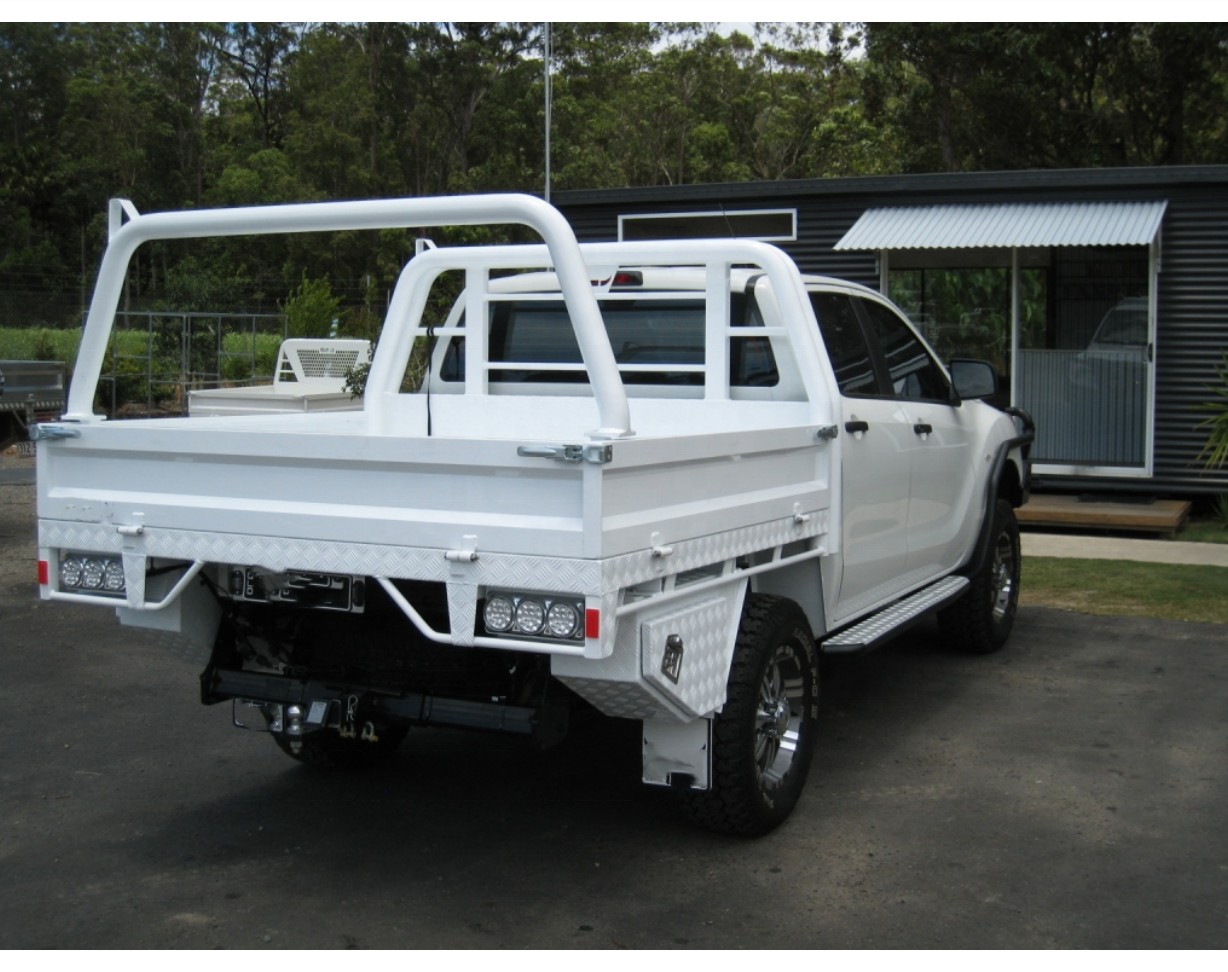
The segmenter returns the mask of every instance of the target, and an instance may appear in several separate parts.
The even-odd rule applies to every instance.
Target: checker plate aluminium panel
[[[733,574],[726,585],[696,593],[693,600],[672,603],[646,615],[625,617],[618,626],[617,638],[612,655],[598,660],[555,655],[551,659],[551,673],[606,715],[649,720],[688,721],[697,715],[706,715],[724,703],[729,651],[732,647],[748,579]],[[651,663],[659,673],[662,664],[665,639],[683,630],[683,656],[677,686],[662,674],[664,690],[644,672]],[[642,629],[655,621],[661,644],[653,662],[643,660],[646,652]],[[692,645],[696,647],[692,657],[686,656]],[[709,705],[700,698],[707,692]],[[724,602],[719,610],[712,602]]]
[[[644,622],[641,626],[641,643],[642,673],[646,680],[691,716],[698,717],[708,714],[724,703],[728,673],[734,643],[730,627],[734,604],[733,597],[711,597],[687,608]],[[678,647],[671,649],[670,637],[678,639]]]
[[[141,556],[258,566],[276,571],[295,570],[456,583],[459,579],[441,549],[201,532],[147,527],[141,536],[122,537],[114,524],[51,520],[39,520],[39,546],[125,554],[125,566]],[[602,560],[539,557],[482,552],[478,543],[479,559],[464,570],[463,583],[601,597],[603,617],[612,617],[619,591],[632,585],[699,568],[758,551],[823,535],[828,531],[828,512],[822,509],[800,524],[792,517],[672,544],[673,552],[668,558],[653,558],[651,548]],[[615,649],[616,624],[603,624],[596,657],[608,657]],[[472,631],[472,616],[464,620]]]
[[[872,645],[904,623],[923,614],[932,607],[952,598],[970,584],[965,576],[951,575],[919,591],[824,641],[824,650],[855,648]]]

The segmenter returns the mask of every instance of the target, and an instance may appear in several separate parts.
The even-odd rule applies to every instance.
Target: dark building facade
[[[967,356],[991,359],[1006,379],[1012,401],[1036,415],[1041,431],[1035,448],[1035,471],[1046,489],[1195,496],[1228,492],[1228,469],[1207,472],[1198,456],[1207,439],[1198,405],[1212,399],[1216,365],[1228,348],[1228,166],[920,175],[708,185],[557,193],[552,201],[566,214],[581,241],[732,235],[769,240],[789,253],[804,272],[845,278],[882,290],[906,311],[942,357]]]

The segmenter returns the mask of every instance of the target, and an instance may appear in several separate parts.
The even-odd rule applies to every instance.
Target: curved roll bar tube
[[[88,314],[64,420],[92,423],[94,396],[129,261],[140,244],[153,240],[305,232],[509,223],[528,225],[542,237],[557,272],[597,404],[603,438],[630,435],[630,414],[627,399],[573,230],[559,211],[539,198],[521,194],[493,194],[202,210],[141,215],[127,200],[112,200],[110,237]]]

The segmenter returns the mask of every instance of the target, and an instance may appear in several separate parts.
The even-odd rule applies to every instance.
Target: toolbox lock
[[[671,634],[667,637],[661,665],[661,671],[663,675],[675,684],[679,683],[681,667],[684,651],[684,645],[681,637],[676,634]]]

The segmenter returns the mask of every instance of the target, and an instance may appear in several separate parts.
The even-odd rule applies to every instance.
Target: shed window
[[[664,214],[624,215],[619,217],[619,240],[626,241],[681,239],[735,238],[767,241],[791,241],[797,238],[797,211],[793,209],[779,210],[728,211]]]

